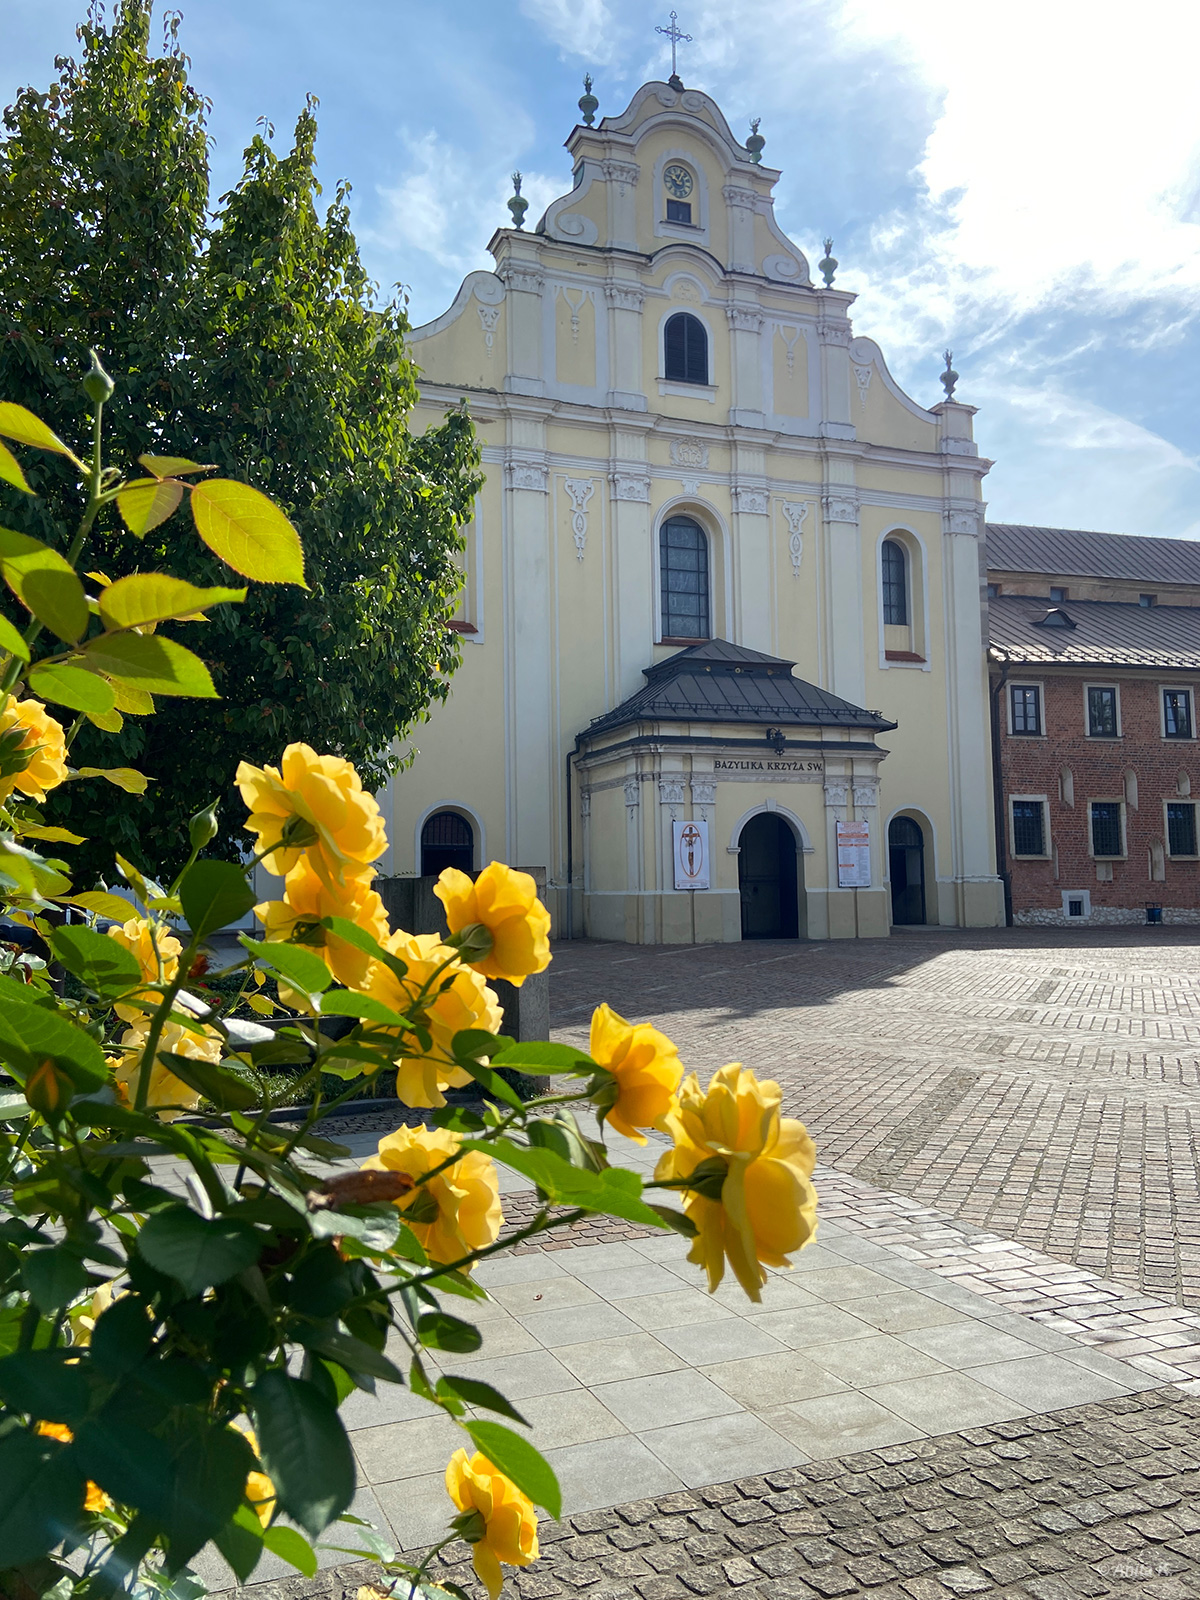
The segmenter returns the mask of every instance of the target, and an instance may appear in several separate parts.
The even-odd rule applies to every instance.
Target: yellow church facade
[[[884,935],[895,921],[986,927],[1004,921],[993,839],[984,634],[982,460],[972,439],[972,408],[949,399],[928,410],[899,390],[877,345],[851,327],[852,295],[814,283],[805,257],[773,220],[772,191],[780,173],[761,163],[761,139],[739,144],[713,100],[674,82],[643,85],[622,114],[570,133],[575,185],[530,229],[504,228],[489,242],[495,271],[470,273],[447,312],[411,335],[427,422],[465,399],[480,433],[486,479],[467,538],[458,628],[464,651],[448,700],[417,733],[418,757],[388,787],[392,872],[411,875],[492,859],[544,870],[557,934],[649,943]]]

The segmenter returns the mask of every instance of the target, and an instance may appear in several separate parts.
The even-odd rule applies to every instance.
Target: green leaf
[[[78,845],[86,842],[86,838],[61,827],[28,823],[23,821],[18,824],[21,838],[33,838],[43,842],[52,842]]]
[[[157,634],[122,633],[101,635],[87,643],[82,654],[94,670],[128,681],[134,687],[150,693],[199,698],[219,698],[208,669],[198,656],[173,640]]]
[[[231,1427],[206,1425],[193,1413],[175,1445],[175,1491],[169,1512],[162,1522],[169,1547],[168,1572],[177,1572],[234,1517],[244,1501],[246,1477],[258,1465],[245,1434]]]
[[[518,1146],[506,1138],[485,1141],[464,1141],[462,1148],[484,1151],[503,1164],[531,1179],[547,1196],[551,1203],[582,1207],[588,1210],[616,1216],[656,1228],[663,1228],[665,1224],[652,1208],[641,1199],[642,1183],[636,1174],[620,1167],[597,1173],[575,1167],[549,1149]]]
[[[0,1569],[9,1569],[37,1560],[61,1542],[81,1521],[86,1482],[67,1447],[54,1440],[15,1430],[0,1438]]]
[[[337,989],[323,994],[320,1009],[322,1015],[334,1015],[352,1017],[386,1026],[397,1027],[406,1025],[406,1019],[372,996],[355,990]]]
[[[178,507],[184,491],[183,484],[152,479],[134,481],[121,489],[116,498],[119,512],[128,529],[139,539],[169,518]]]
[[[136,988],[144,982],[141,966],[135,956],[115,939],[82,926],[65,926],[55,930],[51,936],[51,945],[60,962],[94,992],[103,998],[112,997]]]
[[[168,1512],[174,1487],[175,1472],[167,1444],[145,1428],[122,1414],[122,1397],[119,1389],[101,1413],[85,1421],[77,1430],[72,1451],[79,1469],[120,1503],[134,1506],[157,1517]]]
[[[97,1369],[107,1378],[117,1381],[136,1368],[148,1354],[153,1330],[145,1304],[134,1294],[126,1294],[115,1299],[96,1321],[89,1346],[89,1354]]]
[[[456,1054],[455,1060],[494,1098],[501,1101],[518,1111],[524,1111],[524,1104],[512,1086],[498,1074],[472,1057],[461,1057]]]
[[[106,628],[111,630],[143,626],[171,619],[184,619],[218,604],[243,602],[247,592],[244,588],[201,588],[164,573],[133,574],[120,579],[101,592],[99,599],[100,617]]]
[[[281,1509],[315,1538],[349,1506],[355,1493],[355,1468],[349,1441],[335,1407],[310,1383],[273,1368],[259,1379],[250,1397],[263,1466],[275,1485]]]
[[[43,421],[25,407],[12,402],[0,402],[0,435],[15,442],[66,456],[72,460],[77,461],[73,453]]]
[[[88,670],[66,663],[51,663],[34,665],[29,675],[30,690],[44,700],[92,715],[102,715],[112,712],[115,706],[116,697],[110,683]]]
[[[381,1203],[337,1210],[323,1209],[312,1213],[309,1220],[313,1237],[320,1239],[348,1237],[358,1241],[372,1253],[382,1254],[392,1249],[399,1238],[402,1226],[397,1208],[389,1204]],[[426,1258],[422,1251],[419,1264],[424,1265]]]
[[[315,1577],[317,1570],[317,1556],[312,1547],[299,1532],[286,1526],[277,1524],[267,1529],[263,1535],[263,1543],[270,1552],[297,1569],[308,1578]]]
[[[76,774],[79,778],[102,778],[129,793],[137,795],[144,794],[150,779],[135,769],[129,768],[102,769],[93,767],[81,767]],[[81,897],[75,903],[80,903]]]
[[[197,1294],[203,1289],[226,1281],[255,1263],[266,1242],[266,1236],[250,1225],[230,1217],[204,1218],[184,1205],[163,1209],[149,1218],[138,1235],[138,1252],[152,1267],[178,1281],[189,1295]]]
[[[130,901],[117,895],[100,891],[86,891],[76,895],[62,897],[66,903],[97,915],[122,923],[138,915],[136,909]]]
[[[597,1069],[597,1064],[584,1050],[568,1045],[551,1042],[530,1041],[513,1044],[491,1057],[492,1067],[518,1071],[533,1075],[544,1075],[554,1073],[566,1073],[576,1075],[592,1075]]]
[[[86,1093],[108,1082],[108,1071],[102,1049],[95,1039],[57,1012],[35,1005],[12,1001],[5,993],[0,999],[0,1057],[22,1082],[39,1065],[48,1059],[69,1076],[78,1089]]]
[[[72,1424],[88,1410],[90,1389],[83,1371],[76,1365],[66,1365],[66,1350],[23,1350],[0,1360],[0,1395],[13,1410],[30,1415],[33,1419]]]
[[[480,1452],[536,1504],[541,1506],[555,1519],[561,1517],[561,1493],[555,1474],[547,1461],[533,1445],[501,1424],[488,1421],[473,1421],[463,1424]]]
[[[278,942],[257,941],[243,934],[239,942],[260,960],[263,965],[281,974],[291,986],[309,996],[321,993],[334,981],[328,968],[318,955],[302,946]]]
[[[21,634],[7,618],[0,616],[0,650],[27,662],[30,660],[30,651]]]
[[[388,1358],[362,1340],[350,1334],[336,1332],[312,1347],[320,1355],[343,1366],[347,1371],[403,1385],[403,1374]]]
[[[438,1379],[435,1390],[438,1395],[449,1394],[470,1405],[489,1409],[507,1417],[526,1427],[531,1426],[525,1417],[516,1410],[503,1394],[487,1383],[479,1380],[452,1375],[445,1375]]]
[[[298,534],[285,515],[264,495],[247,485],[230,480],[214,479],[193,486],[191,500],[192,515],[201,538],[220,559],[245,577],[262,582],[288,582],[305,588],[303,552]]]
[[[260,1092],[251,1085],[218,1064],[172,1052],[161,1051],[158,1058],[168,1065],[173,1074],[201,1094],[221,1110],[240,1110],[256,1104]]]
[[[49,1315],[67,1306],[84,1292],[88,1285],[88,1273],[79,1258],[61,1245],[47,1249],[32,1250],[23,1254],[21,1269],[22,1280],[39,1309]]]
[[[6,890],[11,897],[47,898],[64,895],[70,888],[70,879],[37,853],[20,844],[10,835],[0,836],[0,890]]]
[[[247,1504],[242,1504],[224,1528],[214,1535],[214,1542],[239,1581],[243,1585],[255,1569],[264,1549],[263,1532],[256,1512]]]
[[[204,465],[196,463],[187,458],[175,456],[161,456],[150,454],[138,455],[138,462],[149,472],[158,477],[189,475],[195,472],[208,472],[216,469],[213,464]]]
[[[245,871],[232,863],[208,859],[195,862],[185,872],[179,884],[179,894],[187,924],[195,938],[202,938],[244,917],[254,907],[256,895],[247,882]]]
[[[482,1344],[482,1337],[475,1326],[441,1311],[425,1313],[419,1317],[416,1329],[419,1338],[426,1347],[458,1353],[468,1353],[479,1349]]]
[[[87,630],[90,615],[83,585],[73,571],[56,552],[47,550],[42,558],[35,563],[24,563],[18,583],[11,577],[8,563],[3,564],[5,578],[19,598],[38,620],[59,638],[69,643],[77,642]]]
[[[33,493],[28,484],[17,460],[4,444],[0,443],[0,481],[4,481],[27,493]]]

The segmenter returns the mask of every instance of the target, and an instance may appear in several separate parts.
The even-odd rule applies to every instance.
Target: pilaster
[[[828,687],[836,694],[860,707],[865,701],[865,656],[863,566],[857,490],[852,483],[828,482],[822,500],[824,531],[825,620],[824,635]],[[831,469],[844,463],[830,462]]]
[[[604,286],[609,319],[610,379],[611,387],[607,395],[607,403],[610,407],[631,411],[647,411],[647,400],[642,388],[643,359],[642,344],[642,313],[645,297],[645,291],[635,283],[612,281]]]

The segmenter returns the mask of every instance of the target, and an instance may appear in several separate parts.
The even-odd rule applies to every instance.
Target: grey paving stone
[[[579,1379],[549,1351],[538,1347],[526,1352],[489,1359],[486,1345],[483,1358],[471,1366],[470,1375],[491,1383],[515,1403],[534,1395],[549,1394],[578,1387]],[[461,1358],[457,1355],[453,1358],[457,1364]]]
[[[873,1336],[877,1330],[848,1311],[832,1305],[819,1305],[810,1308],[750,1315],[748,1320],[787,1346],[802,1351],[812,1345],[844,1339]]]
[[[946,1371],[942,1364],[899,1338],[875,1333],[872,1337],[839,1341],[807,1348],[806,1354],[813,1362],[846,1382],[862,1388],[899,1379],[932,1377]]]
[[[639,1266],[607,1268],[593,1272],[587,1270],[582,1263],[573,1265],[573,1270],[592,1291],[608,1301],[619,1301],[637,1296],[665,1294],[696,1285],[701,1280],[698,1269],[681,1264],[681,1270],[679,1274],[662,1265],[644,1261]]]
[[[865,1392],[877,1402],[931,1436],[1010,1419],[1025,1414],[1026,1407],[962,1372],[945,1371],[935,1376],[914,1378],[872,1387]]]
[[[637,1331],[637,1326],[616,1307],[597,1299],[582,1305],[527,1315],[522,1320],[524,1328],[544,1346],[551,1349],[593,1341],[621,1337]]]
[[[699,1290],[681,1287],[668,1292],[644,1296],[622,1302],[621,1309],[624,1314],[647,1331],[651,1331],[725,1319],[728,1315],[727,1308],[711,1296]]]
[[[720,1320],[660,1330],[657,1336],[659,1340],[692,1366],[700,1367],[744,1356],[766,1356],[780,1353],[787,1348],[784,1343],[773,1337],[761,1327],[745,1319],[728,1316]]]
[[[458,1426],[442,1413],[427,1417],[355,1430],[353,1444],[362,1475],[368,1483],[376,1485],[444,1469],[452,1453],[464,1443],[464,1436]]]
[[[582,1281],[567,1273],[560,1273],[554,1276],[543,1276],[509,1284],[501,1284],[489,1289],[494,1299],[508,1313],[519,1318],[594,1303],[601,1298]]]
[[[848,1387],[843,1381],[797,1352],[788,1351],[780,1354],[741,1358],[702,1368],[703,1374],[750,1410],[767,1410],[789,1402],[835,1392]]]
[[[757,1416],[742,1412],[736,1414],[640,1432],[639,1437],[689,1487],[707,1484],[716,1470],[727,1479],[797,1466],[808,1458],[793,1441],[785,1438]],[[768,1530],[767,1543],[775,1540],[774,1530]]]
[[[1112,1398],[1121,1392],[1120,1386],[1059,1355],[1045,1354],[1034,1357],[971,1368],[973,1378],[1016,1400],[1030,1409],[1042,1411]]]
[[[901,1334],[904,1341],[951,1368],[967,1368],[984,1364],[1030,1357],[1037,1352],[1037,1347],[1012,1333],[1002,1331],[989,1324],[970,1319],[963,1319],[949,1324]]]
[[[937,1299],[913,1290],[898,1290],[892,1293],[853,1301],[853,1314],[880,1330],[889,1333],[903,1333],[913,1330],[953,1324],[966,1320],[960,1314]]]
[[[601,1385],[596,1391],[603,1404],[630,1429],[641,1432],[661,1426],[741,1411],[739,1404],[722,1389],[697,1372],[686,1369]]]
[[[810,1457],[825,1458],[902,1443],[922,1437],[922,1430],[857,1390],[846,1391],[789,1404],[774,1411],[762,1412],[763,1420],[794,1443]]]
[[[640,1439],[628,1434],[611,1439],[553,1449],[547,1452],[547,1459],[554,1469],[563,1492],[564,1510],[568,1513],[622,1504],[630,1497],[664,1494],[684,1489],[684,1485]]]
[[[647,1333],[636,1333],[625,1337],[567,1346],[560,1351],[561,1362],[570,1371],[590,1386],[684,1368],[687,1364],[655,1337]]]
[[[553,1447],[588,1442],[618,1435],[628,1430],[593,1394],[583,1388],[524,1398],[517,1407],[530,1423],[530,1440],[543,1452]]]
[[[804,1279],[804,1289],[822,1301],[844,1304],[858,1298],[872,1297],[891,1292],[894,1288],[893,1281],[870,1268],[849,1265],[809,1272]]]
[[[523,1256],[505,1253],[490,1258],[477,1264],[473,1273],[475,1280],[490,1292],[495,1287],[563,1275],[564,1269],[556,1263],[553,1256],[540,1253]]]

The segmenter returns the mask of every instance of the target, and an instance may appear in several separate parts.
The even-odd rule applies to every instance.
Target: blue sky
[[[1075,0],[674,0],[695,43],[681,47],[681,75],[719,100],[736,132],[761,115],[766,162],[783,169],[775,197],[780,223],[815,260],[825,232],[834,235],[839,287],[857,291],[856,331],[878,338],[897,380],[926,405],[939,398],[940,351],[953,345],[961,398],[979,406],[976,436],[996,465],[985,484],[992,519],[1200,538],[1200,101],[1193,88],[1200,19],[1196,0],[1147,0],[1133,13]],[[629,0],[182,0],[182,35],[197,86],[212,99],[214,196],[233,181],[257,118],[269,117],[282,144],[308,91],[318,95],[322,181],[351,180],[355,226],[369,269],[383,283],[408,285],[414,322],[439,315],[465,272],[487,264],[486,239],[503,222],[511,169],[523,169],[533,222],[546,202],[571,185],[565,139],[586,68],[593,71],[602,114],[620,112],[639,83],[669,70],[664,43],[652,30],[668,13]],[[0,0],[0,104],[25,83],[47,84],[56,53],[71,51],[83,0]]]

